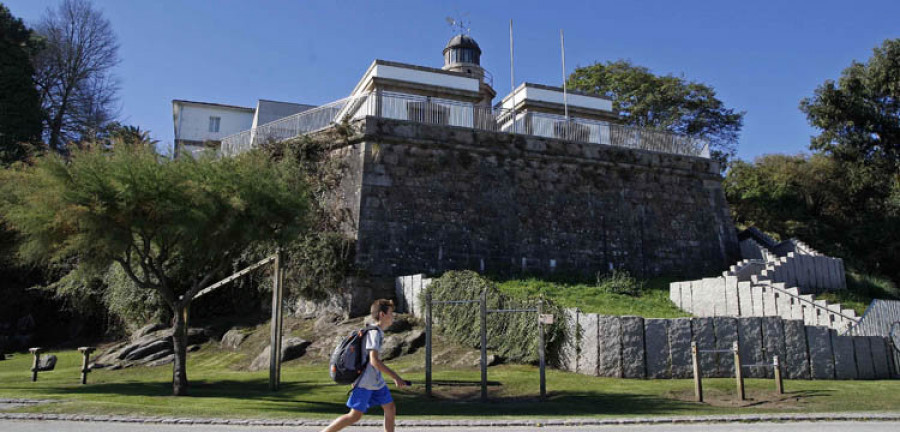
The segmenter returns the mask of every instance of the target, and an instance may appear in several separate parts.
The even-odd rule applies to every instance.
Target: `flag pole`
[[[511,84],[512,106],[512,116],[513,132],[517,134],[516,96],[515,93],[516,91],[514,75],[514,50],[513,27],[513,21],[514,20],[510,19],[509,33],[510,39],[510,70]]]
[[[562,29],[560,29],[561,54],[562,56],[562,70],[564,97],[564,114],[567,122],[569,118],[568,114],[567,93],[566,75],[565,60],[565,55],[564,34]]]

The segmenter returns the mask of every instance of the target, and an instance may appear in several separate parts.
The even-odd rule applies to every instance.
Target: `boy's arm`
[[[402,387],[406,386],[406,382],[396,373],[388,367],[381,361],[377,350],[369,350],[369,361],[371,365],[381,372],[389,375],[393,379],[395,383],[398,387]]]

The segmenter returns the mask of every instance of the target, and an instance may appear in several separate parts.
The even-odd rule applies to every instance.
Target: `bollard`
[[[698,351],[696,342],[691,342],[691,351],[693,366],[696,402],[703,402],[702,381],[701,375],[700,364],[698,358]]]
[[[737,341],[733,341],[733,346],[734,360],[735,374],[738,394],[739,400],[744,401],[745,399],[744,379],[743,379],[741,358],[739,352],[739,345]]]
[[[779,358],[777,355],[773,357],[774,375],[776,383],[776,390],[778,394],[784,394],[783,382],[782,377],[780,366]]]
[[[33,365],[31,369],[32,373],[32,380],[33,382],[37,381],[38,371],[39,371],[40,355],[43,348],[36,347],[28,349],[34,356]]]
[[[81,384],[86,384],[87,380],[87,374],[91,371],[89,367],[89,361],[91,353],[96,349],[93,347],[79,347],[78,351],[82,353],[83,357],[83,360],[81,372]]]

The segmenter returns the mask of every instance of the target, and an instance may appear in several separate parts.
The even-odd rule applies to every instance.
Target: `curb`
[[[582,426],[641,425],[666,424],[693,424],[743,422],[749,423],[768,422],[789,422],[800,421],[804,422],[827,421],[900,421],[900,413],[824,413],[820,414],[777,414],[663,417],[648,418],[516,420],[398,420],[397,427],[505,427]],[[0,420],[102,422],[153,424],[255,426],[327,426],[331,420],[278,420],[254,419],[190,418],[141,417],[98,415],[12,413],[0,413]],[[366,420],[356,423],[356,426],[383,426],[383,421]]]

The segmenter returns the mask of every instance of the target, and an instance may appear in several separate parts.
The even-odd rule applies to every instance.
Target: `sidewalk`
[[[690,424],[708,424],[738,422],[742,423],[775,422],[850,421],[887,421],[900,422],[900,412],[895,413],[825,413],[803,414],[760,414],[709,416],[676,416],[633,418],[521,420],[511,419],[435,420],[401,420],[397,422],[398,427],[541,427],[566,426],[614,426],[637,425]],[[331,419],[299,419],[289,420],[255,419],[193,418],[143,417],[92,415],[64,414],[0,413],[0,420],[101,422],[116,423],[197,425],[260,426],[288,426],[295,427],[312,426],[323,427],[329,423]],[[375,415],[356,424],[356,426],[382,426],[382,420],[380,416]]]

